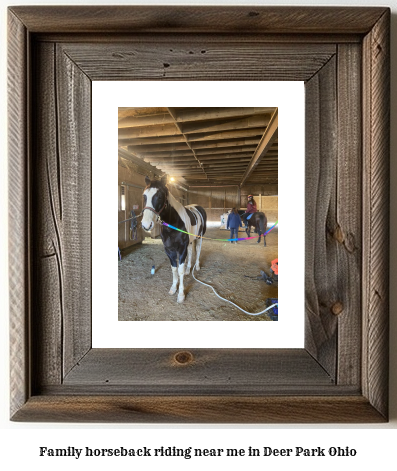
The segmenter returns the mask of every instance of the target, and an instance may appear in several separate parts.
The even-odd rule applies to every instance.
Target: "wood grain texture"
[[[27,124],[28,102],[28,90],[26,61],[29,46],[26,29],[13,14],[9,12],[8,19],[8,35],[10,46],[8,52],[8,115],[9,195],[9,282],[10,290],[9,294],[10,312],[10,387],[11,391],[10,406],[11,414],[15,413],[28,399],[30,391],[29,363],[30,359],[29,344],[29,318],[30,308],[29,297],[30,225],[28,207],[30,203],[27,190],[29,186],[29,173],[27,153],[28,145],[28,128]]]
[[[194,423],[298,423],[378,423],[386,420],[377,412],[365,398],[358,396],[335,397],[331,396],[276,397],[272,396],[258,398],[252,397],[198,396],[192,397],[175,395],[171,397],[163,396],[150,397],[120,396],[98,396],[93,394],[88,396],[81,395],[49,396],[32,397],[30,401],[18,411],[12,420],[19,421],[94,423],[116,423],[120,422],[135,423],[177,423],[181,424]]]
[[[163,35],[156,40],[152,36],[148,42],[141,37],[131,38],[127,44],[66,44],[63,49],[65,54],[92,80],[226,80],[247,80],[247,71],[250,80],[295,80],[308,81],[336,52],[335,44],[264,44],[260,49],[255,42],[241,43],[236,36],[220,41],[202,39],[202,41],[178,40],[173,36]]]
[[[390,12],[387,10],[364,40],[364,75],[363,79],[364,135],[364,232],[363,263],[363,342],[364,346],[363,377],[363,391],[373,405],[386,416],[388,411],[388,394],[389,296],[389,157],[390,136],[388,124],[390,116],[390,38],[389,34]]]
[[[80,6],[38,7],[20,6],[11,8],[31,32],[101,33],[99,32],[116,33],[130,32],[143,33],[203,33],[207,32],[236,34],[247,32],[263,34],[282,33],[294,33],[305,34],[318,33],[322,34],[349,33],[365,33],[371,30],[372,26],[383,13],[385,8],[379,7],[370,8],[328,7],[261,7],[179,6],[171,8],[167,6],[155,6],[133,7],[133,14],[130,6]]]
[[[305,223],[305,307],[306,324],[305,347],[322,365],[334,379],[336,375],[337,341],[337,318],[332,312],[332,307],[340,297],[338,291],[339,262],[336,256],[337,242],[330,234],[335,226],[336,215],[335,198],[336,187],[337,135],[328,130],[336,128],[336,59],[334,56],[306,85],[306,148]]]
[[[85,385],[100,387],[112,387],[129,385],[133,391],[144,388],[146,394],[177,389],[184,394],[202,391],[208,392],[216,388],[226,394],[233,394],[247,392],[261,394],[266,387],[271,386],[283,389],[287,386],[328,386],[334,384],[333,380],[315,360],[303,349],[252,349],[194,349],[186,351],[181,349],[94,349],[84,356],[64,380],[63,385],[78,388]],[[177,357],[182,354],[188,359],[184,362],[179,362]]]
[[[91,286],[91,81],[57,46],[56,51],[56,74],[58,151],[60,187],[64,204],[60,217],[62,224],[62,235],[64,251],[63,263],[64,289],[64,310],[63,314],[64,336],[63,369],[64,367],[64,377],[91,347],[91,303],[92,299]]]
[[[62,228],[59,221],[61,198],[58,171],[59,163],[57,159],[58,152],[56,110],[56,99],[54,83],[55,75],[54,63],[55,53],[53,44],[34,45],[34,54],[37,65],[33,87],[33,95],[35,99],[33,121],[33,179],[36,183],[32,193],[32,212],[36,215],[33,219],[34,248],[33,265],[33,286],[32,293],[34,306],[32,328],[32,349],[35,355],[33,365],[34,389],[40,384],[61,384],[63,373],[62,365],[64,296]]]
[[[11,418],[20,421],[131,422],[216,422],[245,423],[381,422],[387,420],[388,254],[389,10],[382,8],[273,8],[139,7],[13,7],[9,13],[10,218],[11,286],[14,291],[11,310],[11,343],[12,365]],[[146,80],[204,79],[230,80],[230,74],[244,81],[283,76],[300,81],[304,70],[307,100],[307,166],[306,277],[306,351],[227,351],[194,351],[180,357],[189,360],[175,364],[175,351],[90,350],[90,107],[92,78],[116,80],[124,77]],[[261,62],[272,56],[278,64],[268,72]],[[302,39],[291,46],[284,41],[291,32]],[[30,325],[35,325],[30,359]],[[30,102],[28,77],[33,79],[33,95]],[[366,34],[363,45],[357,42],[357,34]],[[358,122],[361,115],[364,124],[362,136]],[[16,246],[22,232],[27,238]],[[245,37],[240,45],[233,37]],[[359,99],[362,85],[365,101]],[[358,68],[363,57],[362,76]],[[232,51],[237,46],[234,65]],[[28,372],[32,360],[32,380]],[[109,43],[102,42],[109,32]],[[281,56],[289,51],[288,61]],[[31,50],[27,38],[34,42]]]
[[[338,263],[337,278],[337,296],[333,305],[333,315],[337,318],[338,324],[337,332],[338,340],[337,373],[337,385],[360,384],[362,353],[362,334],[361,327],[362,305],[362,238],[366,236],[362,232],[362,176],[363,172],[362,149],[362,118],[361,95],[362,58],[361,47],[357,45],[338,45],[338,75],[337,102],[337,121],[338,145],[335,205],[336,215],[328,234],[337,242],[335,246]]]
[[[36,99],[35,130],[35,180],[39,183],[33,191],[34,232],[36,236],[36,246],[34,264],[37,283],[34,290],[36,313],[33,341],[37,359],[36,384],[60,384],[64,376],[90,348],[91,344],[91,168],[91,128],[90,124],[91,84],[87,77],[51,43],[38,43],[35,48],[35,56],[38,66],[36,70],[34,94]]]

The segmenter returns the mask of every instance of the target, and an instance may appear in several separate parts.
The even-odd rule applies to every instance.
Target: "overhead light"
[[[175,181],[174,177],[171,177],[170,180],[171,182]]]

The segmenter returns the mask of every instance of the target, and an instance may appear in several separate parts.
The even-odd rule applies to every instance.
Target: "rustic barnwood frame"
[[[11,7],[8,14],[9,44],[10,292],[11,318],[11,420],[19,421],[128,422],[238,422],[242,423],[381,422],[388,419],[388,247],[389,139],[389,8],[216,7],[91,7]],[[91,349],[90,160],[91,80],[242,80],[304,80],[306,84],[306,309],[305,349],[191,349],[183,341],[173,349]]]

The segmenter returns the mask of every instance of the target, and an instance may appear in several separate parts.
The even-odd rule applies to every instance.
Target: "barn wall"
[[[142,194],[146,185],[145,180],[146,175],[154,179],[157,175],[146,168],[144,169],[138,165],[119,156],[118,165],[118,221],[122,221],[130,217],[130,211],[133,209],[136,215],[140,214],[143,208],[142,203],[143,203]],[[136,240],[131,240],[130,227],[130,222],[119,224],[118,233],[118,245],[120,249],[123,249],[141,242],[146,237],[154,237],[160,233],[160,228],[156,226],[152,233],[147,233],[138,227]],[[121,210],[121,200],[122,186],[124,186],[125,196],[125,210]],[[137,220],[141,223],[141,217]]]
[[[238,201],[238,189],[237,185],[232,186],[208,187],[192,186],[189,188],[188,197],[189,204],[197,204],[201,206],[206,210],[208,221],[219,222],[222,214],[233,207],[237,207]]]
[[[240,191],[237,185],[231,186],[210,187],[190,186],[188,194],[188,200],[189,204],[199,204],[206,210],[208,221],[219,222],[222,214],[234,207],[241,209],[245,209],[247,204],[247,198],[248,194],[252,194],[258,205],[258,210],[265,212],[269,221],[275,222],[278,218],[278,185],[264,185],[256,184],[254,185],[246,185],[242,187]]]
[[[241,208],[245,208],[247,203],[247,197],[249,194],[256,195],[269,196],[273,196],[278,195],[278,184],[268,184],[266,185],[256,184],[248,185],[243,185],[241,189],[241,197],[240,204]]]

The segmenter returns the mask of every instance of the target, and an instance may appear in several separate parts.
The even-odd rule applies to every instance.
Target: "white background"
[[[6,125],[6,57],[5,53],[6,37],[6,6],[13,4],[62,4],[55,0],[47,2],[21,0],[16,2],[1,2],[1,34],[1,115],[0,192],[2,203],[0,207],[1,225],[0,339],[1,359],[0,423],[1,443],[0,463],[4,469],[60,470],[87,469],[90,463],[97,470],[106,470],[113,466],[119,470],[146,469],[158,466],[164,469],[183,470],[208,468],[213,469],[226,466],[231,470],[249,467],[253,471],[288,466],[294,469],[316,470],[345,470],[393,469],[396,465],[395,447],[397,442],[397,326],[396,309],[397,305],[396,274],[397,262],[396,247],[397,191],[397,167],[394,157],[397,153],[396,87],[397,33],[397,0],[362,0],[358,2],[342,0],[333,3],[325,0],[301,2],[301,5],[375,5],[390,6],[392,10],[392,51],[391,90],[392,96],[391,117],[392,121],[391,140],[391,242],[391,297],[390,408],[390,423],[383,425],[295,425],[283,426],[261,425],[254,426],[238,425],[179,426],[119,425],[91,424],[84,425],[46,424],[19,424],[8,422],[8,330],[7,239],[7,196]],[[160,446],[181,446],[234,448],[261,447],[265,446],[284,447],[304,446],[309,448],[339,446],[357,449],[357,458],[234,458],[187,460],[180,458],[165,458],[154,461],[115,459],[76,460],[72,458],[39,458],[38,447],[45,446],[57,448],[70,446],[81,447],[137,447],[145,445],[152,448]],[[265,5],[266,2],[229,1],[215,2],[221,5]],[[268,4],[290,5],[294,2],[278,0]],[[85,0],[85,4],[109,4],[110,0],[102,2]],[[189,4],[188,2],[157,2],[157,4]],[[195,1],[190,4],[216,4],[212,2]],[[82,4],[82,1],[68,1],[63,4]],[[136,4],[151,4],[142,0]]]
[[[181,338],[189,348],[302,348],[304,344],[304,276],[297,276],[297,267],[304,267],[304,82],[252,82],[247,90],[245,82],[232,81],[204,82],[106,82],[98,81],[92,83],[93,99],[93,159],[92,198],[93,210],[92,245],[93,301],[93,347],[124,348],[172,348],[180,344]],[[279,130],[278,134],[279,156],[279,259],[284,271],[278,286],[279,298],[279,322],[274,322],[185,322],[118,322],[118,264],[114,256],[117,238],[118,222],[116,209],[118,196],[117,185],[117,118],[119,106],[144,106],[150,107],[167,106],[223,106],[244,107],[265,106],[278,107]],[[201,286],[202,295],[207,296],[212,292],[209,287]],[[147,284],[148,297],[153,286]],[[265,310],[265,302],[256,312]],[[169,276],[171,286],[172,276],[170,267]],[[145,301],[140,308],[145,312]],[[244,242],[238,247],[244,251]],[[207,246],[204,239],[202,251]],[[200,280],[200,272],[194,275]],[[105,193],[102,188],[111,188]],[[188,296],[184,303],[189,303]]]

